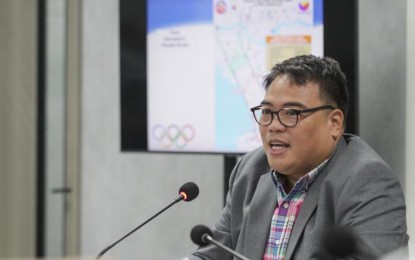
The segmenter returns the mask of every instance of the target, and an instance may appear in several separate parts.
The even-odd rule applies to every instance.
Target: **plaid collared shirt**
[[[289,240],[294,224],[304,200],[307,190],[322,168],[324,167],[328,160],[328,159],[316,168],[298,180],[290,192],[286,194],[282,183],[284,183],[284,176],[274,171],[271,171],[272,178],[277,188],[277,199],[278,203],[273,215],[271,224],[269,237],[266,246],[263,258],[263,260],[284,260]]]

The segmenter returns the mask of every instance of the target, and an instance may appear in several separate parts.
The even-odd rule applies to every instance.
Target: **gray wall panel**
[[[36,65],[37,27],[37,16],[36,1],[17,0],[15,1],[0,1],[0,133],[0,257],[27,257],[35,255],[36,221],[36,150],[37,89],[36,85],[37,75]]]
[[[178,188],[187,181],[195,181],[200,187],[200,196],[193,202],[181,202],[147,225],[107,253],[118,259],[173,259],[181,257],[197,247],[190,241],[190,229],[197,224],[212,225],[220,213],[223,201],[223,157],[218,155],[181,155],[120,152],[120,93],[118,19],[118,1],[110,0],[92,0],[83,2],[82,27],[82,146],[81,169],[82,196],[81,203],[81,254],[86,255],[93,255],[138,225],[157,211],[171,202],[178,196]]]
[[[403,184],[405,171],[405,130],[406,64],[406,1],[376,0],[370,1],[359,1],[359,121],[359,133],[390,165],[396,172]]]

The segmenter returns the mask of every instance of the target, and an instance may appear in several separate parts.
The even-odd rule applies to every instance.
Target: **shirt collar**
[[[295,184],[292,190],[303,191],[307,191],[315,179],[327,163],[331,157],[330,157],[324,161],[318,166],[299,179]],[[286,180],[286,176],[274,170],[271,170],[271,175],[272,179],[278,190],[285,194],[284,187]]]

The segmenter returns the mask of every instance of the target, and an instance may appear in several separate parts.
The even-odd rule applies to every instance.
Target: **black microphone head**
[[[330,256],[343,258],[353,254],[357,252],[357,240],[354,234],[349,230],[345,228],[338,227],[334,227],[326,231],[323,237],[323,243],[326,249]]]
[[[207,235],[212,236],[212,231],[206,226],[202,225],[198,225],[194,227],[193,228],[191,231],[191,238],[194,243],[200,246],[204,246],[208,244],[210,242],[205,239],[206,234]]]
[[[186,201],[190,201],[196,198],[199,194],[199,189],[197,185],[195,183],[191,182],[187,182],[181,186],[179,190],[179,194],[183,196],[183,200]]]

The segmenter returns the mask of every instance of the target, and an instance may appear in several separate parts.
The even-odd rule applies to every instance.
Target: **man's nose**
[[[286,128],[286,126],[281,123],[281,118],[276,112],[272,114],[273,118],[272,122],[271,123],[268,127],[269,127],[270,131],[277,130],[279,131],[287,129]]]

